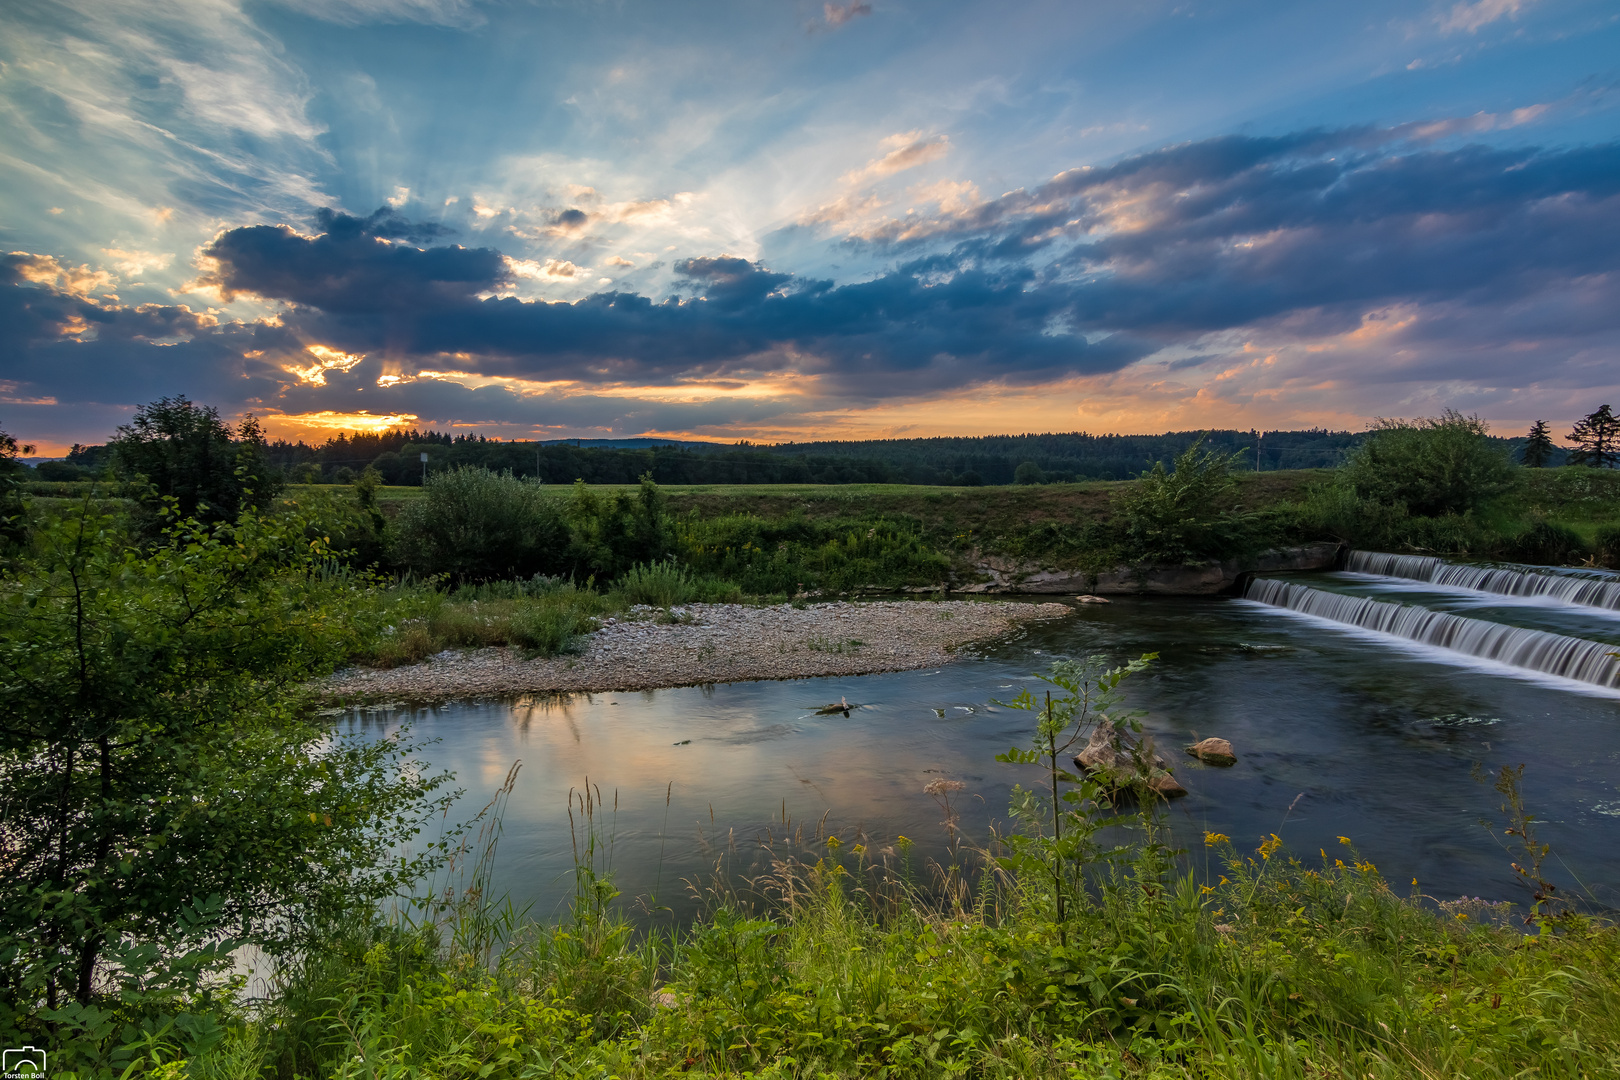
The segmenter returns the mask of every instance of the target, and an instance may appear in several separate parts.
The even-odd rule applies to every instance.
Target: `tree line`
[[[319,444],[252,437],[254,459],[293,483],[350,482],[370,467],[389,485],[420,485],[425,472],[475,466],[550,483],[634,484],[646,474],[662,484],[894,483],[965,486],[1128,479],[1169,463],[1196,443],[1233,456],[1245,466],[1265,470],[1335,467],[1360,443],[1360,434],[1324,430],[1172,432],[1156,435],[1057,433],[997,436],[793,443],[766,446],[680,442],[642,447],[582,446],[564,442],[517,442],[404,428],[375,433],[340,433]],[[58,482],[91,478],[137,463],[121,447],[154,428],[172,431],[184,443],[233,438],[217,412],[179,397],[150,404],[108,445],[75,445],[65,461],[40,463],[35,478]]]

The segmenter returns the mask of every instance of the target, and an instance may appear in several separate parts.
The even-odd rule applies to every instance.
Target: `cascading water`
[[[1620,578],[1608,574],[1561,571],[1522,565],[1483,566],[1453,563],[1429,556],[1405,555],[1353,550],[1348,556],[1345,569],[1353,572],[1425,582],[1440,586],[1507,596],[1544,598],[1552,602],[1620,611]]]
[[[1616,645],[1480,620],[1414,606],[1331,592],[1285,581],[1255,577],[1248,585],[1243,596],[1250,600],[1516,667],[1527,671],[1571,679],[1603,687],[1620,687],[1620,662]]]

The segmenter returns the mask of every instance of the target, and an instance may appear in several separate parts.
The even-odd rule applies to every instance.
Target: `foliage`
[[[555,925],[525,923],[485,897],[457,905],[449,922],[350,925],[288,970],[263,1021],[239,1027],[185,1064],[190,1076],[205,1075],[227,1054],[253,1059],[281,1078],[431,1076],[451,1080],[562,1076],[1125,1078],[1605,1076],[1620,1068],[1620,938],[1611,924],[1567,915],[1534,940],[1503,924],[1503,905],[1397,895],[1348,840],[1308,862],[1290,856],[1276,835],[1244,850],[1211,833],[1199,849],[1214,861],[1207,883],[1139,858],[1100,878],[1100,889],[1075,892],[1063,925],[1039,883],[988,870],[973,904],[944,906],[863,848],[829,839],[821,858],[779,856],[764,885],[776,901],[763,911],[727,899],[683,935],[635,935],[602,899],[613,893],[595,873],[583,873],[572,911]],[[492,920],[500,930],[492,954],[482,950]]]
[[[1503,548],[1502,554],[1511,560],[1542,565],[1566,565],[1578,562],[1588,554],[1588,546],[1580,534],[1569,527],[1551,522],[1539,521],[1512,538]]]
[[[119,521],[84,504],[72,514],[39,523],[33,544],[0,591],[0,816],[4,824],[4,875],[0,882],[0,1033],[15,1041],[50,1029],[58,1043],[101,1040],[108,1025],[134,1021],[142,1002],[161,1004],[163,990],[229,958],[193,945],[225,936],[275,951],[296,948],[339,910],[372,903],[415,875],[423,864],[392,854],[438,802],[434,793],[447,778],[424,776],[405,738],[335,738],[328,723],[301,706],[297,686],[329,669],[370,624],[369,591],[323,572],[329,552],[295,513],[277,519],[246,511],[234,524],[209,527],[180,518],[171,499],[161,545],[144,550],[129,543]]]
[[[267,509],[281,486],[280,471],[267,461],[264,436],[254,416],[248,415],[234,431],[221,420],[216,409],[195,404],[181,394],[139,407],[129,425],[120,426],[110,445],[119,473],[139,484],[149,514],[147,523],[154,530],[163,528],[161,508],[172,498],[181,516],[209,523],[231,521],[245,508]]]
[[[1520,452],[1522,464],[1531,468],[1544,468],[1549,464],[1553,456],[1555,448],[1550,436],[1548,424],[1542,420],[1536,420],[1529,431],[1525,442]]]
[[[456,581],[483,581],[528,577],[537,573],[554,574],[564,570],[568,533],[558,509],[541,485],[506,474],[468,467],[431,474],[422,497],[406,505],[400,515],[395,536],[395,556],[400,564],[419,576],[445,575]]]
[[[1608,568],[1620,570],[1620,523],[1601,526],[1596,532],[1594,545],[1598,559]]]
[[[1576,446],[1570,455],[1570,463],[1599,468],[1613,468],[1620,463],[1620,418],[1615,417],[1609,404],[1605,404],[1579,421],[1567,437]]]
[[[933,547],[923,536],[916,522],[886,516],[858,517],[841,515],[827,520],[812,520],[800,513],[773,518],[744,513],[724,513],[705,518],[690,516],[678,522],[678,548],[682,563],[705,577],[731,582],[745,592],[760,595],[792,595],[806,591],[830,593],[912,587],[939,587],[950,577],[951,559]]]
[[[0,546],[15,544],[23,539],[27,532],[24,507],[19,486],[24,467],[16,460],[20,454],[32,454],[34,446],[22,444],[12,435],[0,428]]]
[[[446,649],[515,646],[535,656],[553,656],[576,651],[584,634],[595,628],[597,618],[619,608],[612,599],[563,579],[540,577],[527,580],[495,582],[457,587],[449,596],[427,587],[399,585],[388,592],[389,625],[354,649],[353,657],[363,663],[386,668],[419,662]]]
[[[641,477],[635,497],[624,491],[609,494],[595,491],[582,481],[576,482],[566,513],[571,536],[568,551],[572,571],[582,576],[616,578],[638,564],[653,563],[669,557],[674,551],[674,526],[666,510],[667,499],[648,474]]]
[[[1119,849],[1104,854],[1093,838],[1104,823],[1102,812],[1114,792],[1129,785],[1120,778],[1095,778],[1073,773],[1062,761],[1099,726],[1141,732],[1137,713],[1114,714],[1120,701],[1119,686],[1124,679],[1147,668],[1158,655],[1151,652],[1126,665],[1108,668],[1101,657],[1057,661],[1042,680],[1062,692],[1055,701],[1049,689],[1041,701],[1026,688],[1007,705],[1039,715],[1031,750],[1012,749],[995,757],[1000,762],[1041,766],[1046,771],[1049,794],[1014,786],[1010,812],[1023,831],[1004,838],[1010,853],[1000,864],[1029,883],[1037,866],[1050,867],[1054,911],[1061,941],[1067,931],[1066,897],[1077,894],[1083,885],[1078,875],[1106,858],[1120,855]],[[1152,799],[1143,783],[1151,772],[1151,764],[1138,753],[1136,788]]]
[[[1024,461],[1018,465],[1014,471],[1013,482],[1017,484],[1038,484],[1043,482],[1044,476],[1040,466],[1032,461]]]
[[[1115,512],[1122,545],[1134,561],[1153,563],[1185,563],[1233,555],[1246,544],[1253,519],[1227,510],[1236,485],[1230,471],[1238,453],[1201,452],[1196,442],[1176,458],[1174,470],[1169,472],[1158,462],[1138,482],[1115,497]]]
[[[1439,417],[1412,420],[1380,420],[1342,468],[1339,481],[1359,498],[1383,505],[1404,507],[1412,516],[1433,517],[1477,511],[1509,491],[1514,480],[1513,467],[1505,452],[1488,438],[1487,427],[1483,420],[1448,409]]]
[[[699,592],[698,584],[690,572],[678,566],[671,560],[634,566],[616,581],[615,588],[628,603],[667,608],[695,600]]]

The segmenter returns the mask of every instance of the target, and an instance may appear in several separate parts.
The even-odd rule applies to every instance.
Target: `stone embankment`
[[[1341,555],[1341,545],[1325,542],[1263,552],[1256,557],[1201,564],[1135,567],[1123,566],[1099,573],[1053,568],[1011,560],[984,559],[975,567],[988,581],[953,587],[955,592],[1000,594],[1185,595],[1214,595],[1234,590],[1241,576],[1250,573],[1320,570],[1335,568]]]
[[[525,660],[516,649],[498,648],[443,653],[422,664],[389,670],[347,669],[330,678],[322,688],[324,696],[339,700],[443,700],[548,691],[626,691],[736,681],[864,674],[929,667],[948,662],[957,648],[998,638],[1027,623],[1061,618],[1076,610],[1068,605],[978,601],[890,601],[762,607],[694,604],[671,610],[669,622],[655,609],[641,608],[594,631],[579,655]]]

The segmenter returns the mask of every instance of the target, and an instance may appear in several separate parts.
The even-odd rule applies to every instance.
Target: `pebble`
[[[670,610],[671,622],[658,621],[657,609],[639,608],[589,634],[579,655],[525,660],[518,649],[490,648],[436,654],[428,663],[381,671],[350,668],[331,677],[320,688],[323,697],[346,700],[385,697],[422,701],[501,696],[534,692],[627,691],[739,681],[792,679],[833,675],[855,675],[935,666],[949,661],[958,648],[1004,636],[1024,623],[1065,617],[1075,610],[1066,604],[981,601],[890,601],[851,603],[842,601],[801,607],[692,604]]]

